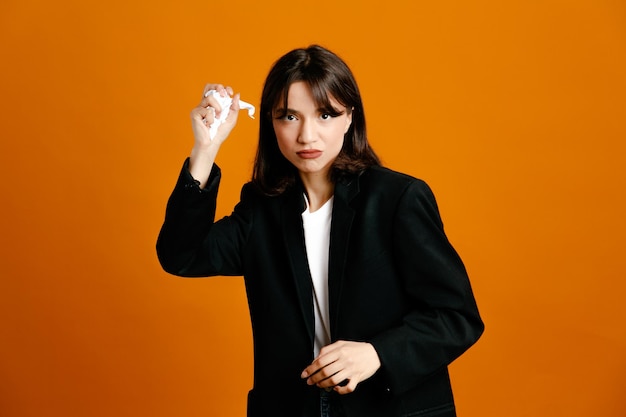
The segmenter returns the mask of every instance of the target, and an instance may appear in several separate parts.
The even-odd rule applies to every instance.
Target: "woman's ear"
[[[354,107],[352,107],[350,112],[347,112],[346,119],[346,124],[344,132],[345,135],[347,133],[350,127],[352,120],[352,115],[354,111]]]

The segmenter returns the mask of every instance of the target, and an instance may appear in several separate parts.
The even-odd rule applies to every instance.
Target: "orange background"
[[[625,200],[626,80],[626,4],[620,0],[522,0],[343,2],[233,1],[217,2],[186,0],[174,2],[4,0],[0,6],[0,127],[2,134],[0,153],[0,417],[91,416],[243,416],[252,367],[250,330],[242,278],[182,279],[166,275],[157,264],[154,247],[167,199],[192,140],[188,115],[207,81],[230,84],[248,101],[258,104],[263,80],[273,60],[293,48],[319,42],[340,54],[354,70],[365,101],[371,142],[387,166],[426,179],[436,192],[448,234],[467,264],[487,329],[483,339],[450,367],[460,416],[591,416],[626,416],[626,311]],[[227,214],[237,200],[240,187],[250,176],[258,124],[243,115],[217,160],[224,172],[218,214]]]

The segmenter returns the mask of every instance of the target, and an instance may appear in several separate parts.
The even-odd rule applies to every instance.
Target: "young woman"
[[[288,52],[275,63],[266,80],[260,105],[260,134],[252,181],[243,187],[240,200],[229,217],[214,221],[216,201],[221,172],[214,163],[218,150],[236,124],[240,104],[236,94],[227,118],[211,140],[208,126],[223,112],[215,95],[205,95],[191,114],[195,143],[170,199],[156,248],[165,271],[187,277],[223,275],[244,276],[252,324],[254,344],[254,385],[248,396],[248,417],[352,416],[367,417],[420,416],[454,417],[455,411],[447,366],[480,338],[483,328],[464,265],[446,237],[433,194],[423,181],[382,167],[367,140],[361,96],[351,71],[340,58],[323,47],[313,46]],[[223,97],[233,94],[232,88],[210,83],[203,91],[215,90]]]

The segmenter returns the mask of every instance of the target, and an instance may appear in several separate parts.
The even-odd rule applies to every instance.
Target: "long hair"
[[[298,171],[282,154],[279,148],[272,121],[274,110],[280,107],[287,108],[288,89],[295,82],[305,82],[311,89],[316,105],[321,108],[332,108],[330,101],[331,96],[352,113],[352,122],[344,138],[343,146],[330,170],[331,182],[346,176],[361,172],[371,166],[380,165],[380,161],[368,143],[363,105],[355,78],[345,62],[334,53],[318,45],[312,45],[305,49],[301,48],[290,51],[275,62],[266,79],[261,98],[259,141],[253,171],[252,181],[267,195],[279,195],[293,185],[298,177]]]

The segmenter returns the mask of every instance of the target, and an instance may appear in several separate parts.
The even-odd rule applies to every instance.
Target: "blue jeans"
[[[323,389],[320,392],[320,417],[345,417],[344,411],[338,399],[338,395],[334,392],[328,392]]]

